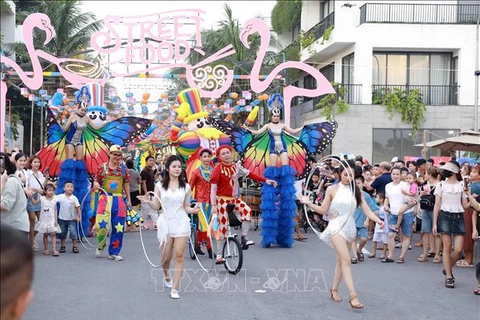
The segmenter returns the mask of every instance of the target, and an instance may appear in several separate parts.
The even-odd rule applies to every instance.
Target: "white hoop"
[[[193,244],[190,240],[190,245],[194,253],[195,259],[198,263],[201,268],[204,272],[209,273],[215,269],[215,259],[213,256],[213,254],[215,254],[213,246],[214,244],[213,239],[210,232],[207,232],[207,233],[209,237],[210,243],[212,246],[211,251],[212,249],[212,266],[210,269],[206,269],[200,261],[195,250],[195,245],[197,244]],[[200,211],[206,221],[208,222],[204,213],[202,209]],[[215,248],[217,244],[215,241]]]
[[[316,164],[314,168],[312,168],[310,174],[309,174],[305,183],[305,186],[308,187],[308,184],[316,168],[322,169],[322,165],[326,159],[330,159],[339,160],[330,156],[325,156],[319,160]],[[355,197],[356,183],[355,185],[354,172],[351,177],[349,172],[348,174],[351,181],[349,188],[352,193],[352,197]],[[306,204],[304,204],[305,216],[307,222],[311,228],[316,234],[318,237],[322,234],[315,230],[308,217]],[[349,215],[341,227],[336,233],[331,236],[337,235],[344,227],[350,217],[354,212],[352,202],[351,202]],[[348,169],[352,169],[347,161],[343,161],[347,164],[345,166],[342,161],[339,161],[340,165],[342,166],[344,170]],[[352,183],[353,180],[353,185]]]
[[[78,224],[77,225],[79,237],[80,242],[85,249],[89,250],[93,250],[97,248],[97,246],[89,242],[83,230],[82,219],[80,219],[80,223]],[[89,189],[88,191],[83,198],[81,203],[80,206],[83,211],[83,206],[86,199],[89,194],[91,193],[92,189]],[[97,190],[99,190],[103,192],[107,197],[107,205],[112,204],[109,202],[111,202],[109,198],[108,197],[108,192],[102,188],[97,188]],[[83,235],[83,237],[90,247],[90,248],[86,246],[82,240],[81,232]],[[107,229],[106,235],[107,233],[107,236],[110,230],[110,227]],[[110,223],[108,225],[110,226]]]

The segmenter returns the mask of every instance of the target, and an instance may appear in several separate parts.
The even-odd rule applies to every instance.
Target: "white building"
[[[389,160],[394,156],[421,156],[421,149],[412,145],[422,142],[422,130],[413,139],[410,125],[402,122],[400,116],[396,115],[391,120],[384,107],[371,103],[383,90],[395,87],[405,90],[417,89],[421,92],[427,108],[426,119],[422,129],[427,129],[444,138],[461,130],[474,129],[475,53],[475,39],[477,18],[480,13],[480,0],[466,0],[434,2],[428,1],[345,1],[322,0],[318,1],[303,1],[300,25],[290,32],[286,32],[278,37],[284,46],[292,42],[300,30],[315,35],[315,42],[301,51],[301,60],[311,64],[321,70],[328,80],[340,83],[348,90],[345,99],[350,105],[349,112],[335,117],[339,124],[339,129],[332,146],[332,153],[346,153],[361,154],[371,161]],[[321,98],[306,98],[298,100],[299,105],[292,108],[292,126],[299,126],[311,122],[324,121],[318,109],[314,110],[314,106]],[[315,84],[312,76],[304,75],[296,84],[306,88]],[[429,156],[440,155],[439,151],[431,149]],[[324,39],[325,31],[330,28],[329,39]],[[439,138],[433,135],[431,140]]]

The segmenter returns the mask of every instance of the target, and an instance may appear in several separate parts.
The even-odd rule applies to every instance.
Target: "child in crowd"
[[[33,278],[33,254],[32,247],[25,233],[14,229],[5,224],[0,223],[0,302],[0,319],[11,320],[23,318],[25,312],[33,297],[33,293],[31,289]]]
[[[374,234],[372,244],[372,253],[367,257],[371,258],[375,258],[377,249],[377,244],[383,244],[383,253],[380,259],[385,259],[387,252],[387,228],[382,229],[379,225],[375,225]],[[388,221],[388,216],[384,209],[385,193],[379,192],[376,196],[376,200],[379,206],[379,210],[375,213],[386,225]]]
[[[408,210],[416,206],[417,202],[416,203],[418,192],[418,188],[417,181],[416,172],[409,172],[407,175],[407,181],[409,185],[409,191],[402,190],[402,194],[406,196],[405,202],[402,206],[398,212],[398,217],[397,224],[388,226],[394,231],[398,233],[403,218],[403,214]],[[409,200],[411,202],[412,198],[415,202],[415,204],[411,205],[408,204]]]
[[[361,207],[357,207],[354,213],[354,217],[357,233],[356,238],[352,242],[351,247],[354,257],[350,259],[352,264],[356,264],[357,261],[364,262],[364,255],[362,251],[368,240],[368,233],[367,229],[368,225],[368,220],[364,212]],[[370,195],[364,191],[361,191],[366,203],[373,213],[377,210],[376,205],[374,201]],[[361,174],[355,177],[356,186],[359,190],[363,190],[365,180]],[[360,238],[360,242],[357,248],[357,238]]]
[[[53,256],[59,256],[59,253],[56,249],[56,233],[60,233],[61,230],[58,224],[57,210],[55,194],[55,186],[52,184],[47,184],[44,189],[45,191],[45,196],[41,196],[39,200],[32,200],[33,204],[41,203],[40,218],[35,228],[36,231],[43,233],[44,254],[49,256],[48,243],[48,237],[51,233],[52,241]]]
[[[70,237],[72,240],[72,253],[79,253],[79,250],[77,246],[77,241],[78,237],[77,232],[77,222],[80,221],[81,214],[80,205],[77,197],[73,195],[74,186],[72,182],[67,181],[64,186],[64,193],[57,196],[56,199],[59,206],[58,223],[61,229],[60,240],[61,238],[61,244],[60,253],[66,253],[65,244],[68,230],[70,233]]]
[[[408,175],[409,171],[408,168],[404,167],[403,166],[400,170],[401,174],[401,181],[408,182]]]

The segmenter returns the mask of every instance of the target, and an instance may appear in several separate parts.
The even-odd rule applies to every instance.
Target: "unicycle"
[[[243,253],[241,244],[237,238],[237,234],[231,234],[231,227],[238,227],[242,225],[242,222],[239,220],[234,212],[235,205],[231,204],[227,205],[227,210],[229,218],[229,222],[227,226],[227,230],[226,239],[225,243],[223,247],[223,257],[225,261],[224,265],[226,270],[231,274],[237,274],[241,270],[243,263]]]

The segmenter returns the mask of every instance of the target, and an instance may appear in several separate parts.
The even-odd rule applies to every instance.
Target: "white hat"
[[[391,161],[391,162],[395,162],[399,161],[399,158],[397,157],[393,157]]]
[[[452,172],[456,174],[460,172],[460,168],[455,164],[452,162],[448,162],[444,165],[440,167],[439,168],[439,169],[446,170]]]

